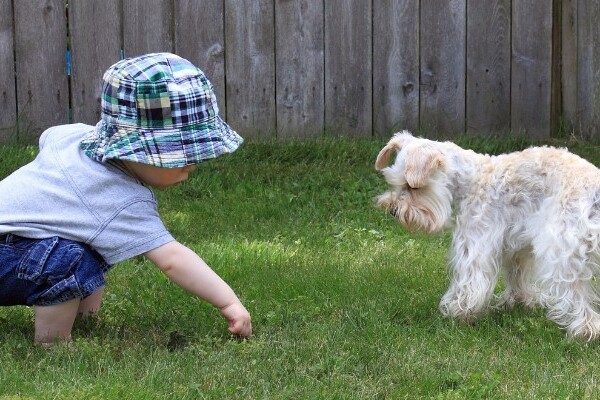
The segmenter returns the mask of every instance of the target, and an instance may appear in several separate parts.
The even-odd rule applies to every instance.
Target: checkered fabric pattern
[[[127,160],[162,167],[180,167],[198,163],[236,150],[244,140],[220,118],[212,85],[200,69],[181,57],[168,53],[153,53],[138,57],[121,60],[109,68],[104,74],[101,104],[101,119],[94,130],[82,140],[81,147],[85,154],[101,163],[111,159]]]

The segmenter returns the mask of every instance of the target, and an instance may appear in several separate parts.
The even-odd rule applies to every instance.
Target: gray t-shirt
[[[73,124],[53,127],[45,131],[40,138],[40,151],[35,160],[19,169],[0,182],[0,234],[11,233],[28,238],[39,239],[56,236],[88,244],[102,255],[107,263],[114,264],[151,250],[174,240],[160,219],[154,194],[117,163],[102,164],[87,157],[78,147],[82,137],[95,127],[82,124]]]

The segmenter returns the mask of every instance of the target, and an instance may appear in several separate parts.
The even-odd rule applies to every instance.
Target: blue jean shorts
[[[104,275],[110,267],[98,253],[86,245],[81,243],[57,237],[53,237],[45,239],[29,239],[10,234],[0,235],[0,306],[19,305],[36,305],[43,306],[56,304],[75,299],[82,299],[90,295],[105,284]]]

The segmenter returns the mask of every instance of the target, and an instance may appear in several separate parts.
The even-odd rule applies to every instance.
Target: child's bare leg
[[[96,314],[99,310],[102,300],[103,293],[104,287],[101,287],[87,297],[82,300],[81,301],[78,309],[77,314],[85,317],[88,316],[92,316]]]
[[[51,347],[55,339],[63,340],[67,340],[71,338],[71,333],[73,325],[80,303],[80,299],[74,299],[59,304],[47,306],[35,306],[35,342],[47,348]]]

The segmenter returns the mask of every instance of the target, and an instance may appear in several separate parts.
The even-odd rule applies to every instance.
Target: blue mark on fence
[[[66,53],[66,59],[67,71],[67,75],[70,76],[71,74],[71,55],[70,50],[67,50]]]

